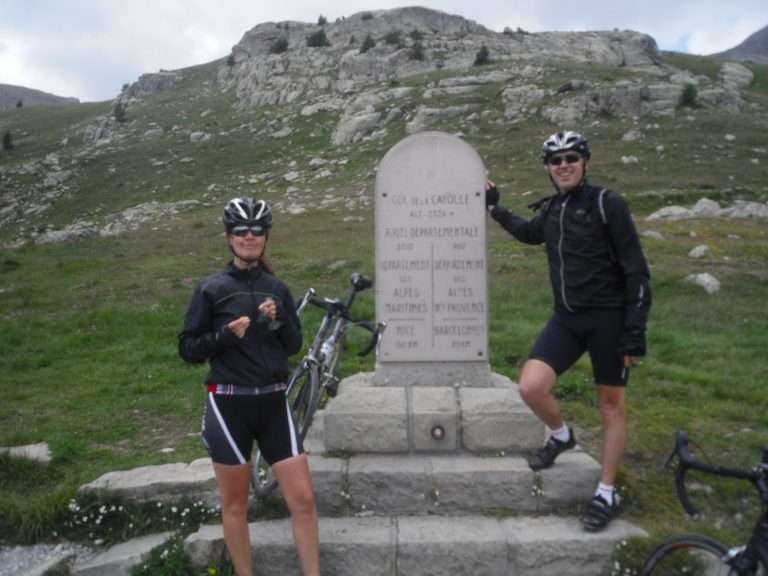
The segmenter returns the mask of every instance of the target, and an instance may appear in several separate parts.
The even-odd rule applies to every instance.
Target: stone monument
[[[439,132],[422,132],[401,141],[386,154],[378,169],[375,194],[376,226],[375,247],[377,320],[387,322],[388,330],[380,348],[375,378],[376,384],[444,386],[490,386],[490,370],[488,360],[488,323],[486,259],[485,169],[477,151],[457,137]]]
[[[542,445],[545,428],[522,403],[515,385],[507,378],[491,372],[488,355],[488,314],[486,250],[485,169],[477,152],[459,137],[429,130],[403,139],[384,156],[378,168],[376,184],[376,221],[375,274],[377,320],[388,323],[379,351],[375,373],[358,375],[344,381],[338,397],[330,403],[325,416],[325,450],[372,453],[520,452]]]

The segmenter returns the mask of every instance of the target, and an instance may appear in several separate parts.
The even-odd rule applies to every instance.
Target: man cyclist
[[[590,158],[588,142],[580,133],[569,131],[560,131],[546,138],[540,154],[556,193],[532,205],[538,212],[530,221],[516,215],[499,205],[500,193],[491,180],[486,187],[486,204],[492,218],[519,241],[529,244],[545,244],[554,299],[554,313],[536,340],[519,377],[519,391],[524,401],[552,432],[545,445],[528,459],[530,467],[537,471],[552,466],[558,455],[577,445],[573,430],[563,419],[559,405],[552,392],[558,377],[574,364],[587,350],[590,356],[602,422],[601,480],[581,519],[584,530],[601,531],[619,511],[620,503],[615,488],[616,476],[622,461],[627,438],[625,392],[630,369],[646,352],[645,330],[651,302],[650,275],[628,207],[619,194],[588,183],[586,176]]]

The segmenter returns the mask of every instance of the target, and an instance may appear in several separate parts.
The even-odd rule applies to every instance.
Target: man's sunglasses
[[[561,165],[564,161],[568,164],[574,164],[580,161],[583,158],[578,154],[567,154],[562,156],[555,156],[549,159],[548,162],[549,165],[557,166]]]
[[[231,234],[235,236],[241,237],[245,237],[249,232],[254,236],[264,236],[266,233],[266,228],[262,226],[237,226],[232,229]]]

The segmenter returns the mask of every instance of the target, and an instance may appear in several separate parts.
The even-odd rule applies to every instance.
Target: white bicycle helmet
[[[263,200],[257,200],[247,197],[241,197],[230,200],[226,205],[222,219],[227,233],[230,234],[234,228],[239,226],[252,227],[262,227],[265,231],[271,229],[273,219],[271,207]]]
[[[590,159],[590,152],[588,143],[586,139],[582,134],[572,131],[560,131],[548,137],[543,143],[541,151],[541,157],[545,165],[554,154],[567,151],[576,151],[585,159]]]

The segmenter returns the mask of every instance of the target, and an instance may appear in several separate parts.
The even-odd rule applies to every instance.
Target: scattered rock
[[[641,233],[642,238],[643,237],[650,238],[656,240],[664,240],[664,236],[659,232],[654,230],[648,230]]]
[[[699,259],[709,255],[710,253],[709,247],[706,245],[699,245],[694,248],[690,251],[688,255],[690,258]]]
[[[643,134],[638,130],[631,130],[627,132],[622,136],[622,141],[629,142],[633,142],[643,139]]]
[[[205,132],[199,131],[195,131],[190,134],[190,141],[194,143],[205,142],[211,139],[211,135]]]
[[[703,288],[707,294],[712,295],[717,294],[720,290],[720,282],[715,277],[708,273],[702,273],[698,274],[694,274],[688,275],[685,279],[686,282],[694,284]]]
[[[43,442],[35,444],[13,447],[0,447],[0,454],[7,454],[12,457],[30,460],[45,464],[48,464],[51,460],[51,453],[48,444]]]

